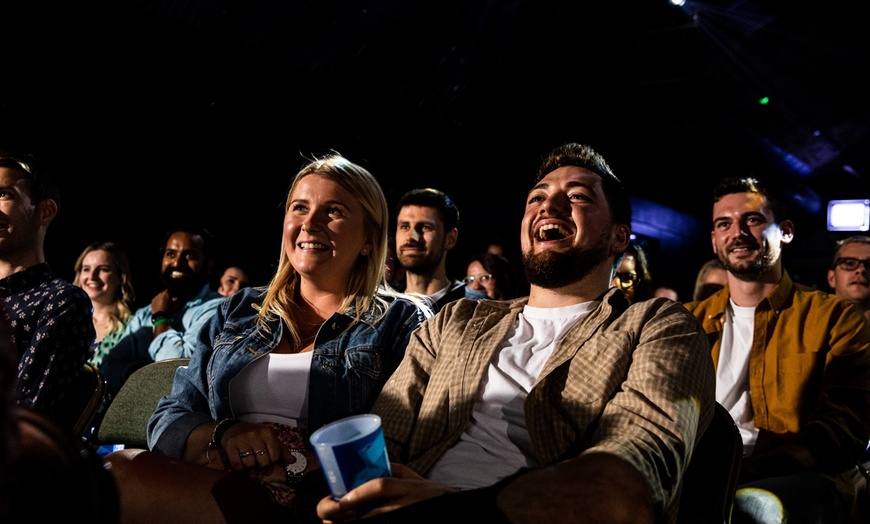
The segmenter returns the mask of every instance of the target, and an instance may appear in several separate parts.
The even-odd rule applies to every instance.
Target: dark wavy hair
[[[9,150],[0,150],[0,167],[14,169],[23,174],[28,179],[32,202],[36,203],[46,200],[54,200],[57,205],[59,214],[61,204],[59,188],[50,174],[47,164],[42,158],[27,152],[17,152]]]
[[[433,188],[420,188],[411,190],[404,194],[397,203],[396,210],[396,215],[404,206],[410,206],[431,207],[437,209],[444,225],[445,232],[458,227],[460,218],[459,211],[455,203],[448,195],[441,191]]]
[[[603,157],[589,145],[571,142],[552,149],[544,159],[538,169],[535,182],[539,181],[550,172],[561,167],[572,166],[583,168],[599,175],[602,181],[602,189],[612,213],[612,217],[615,223],[631,226],[632,220],[632,209],[629,197],[621,181],[613,172]]]
[[[743,176],[739,177],[728,177],[723,179],[714,187],[712,202],[714,204],[718,202],[726,195],[739,193],[755,193],[763,196],[773,215],[775,221],[780,222],[788,218],[788,211],[786,206],[778,193],[762,179],[756,176]]]

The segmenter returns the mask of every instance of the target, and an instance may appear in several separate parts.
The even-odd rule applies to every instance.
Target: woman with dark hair
[[[511,262],[503,256],[489,252],[473,255],[467,267],[467,275],[464,280],[470,288],[486,293],[492,299],[513,299],[527,294],[523,288]]]
[[[642,301],[653,298],[652,277],[650,273],[648,260],[645,250],[636,240],[632,240],[628,247],[613,279],[612,285],[620,288],[626,296],[630,303]]]

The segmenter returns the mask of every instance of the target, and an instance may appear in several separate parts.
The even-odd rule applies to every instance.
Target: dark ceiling
[[[454,195],[461,208],[468,243],[504,235],[513,242],[528,178],[547,149],[565,141],[586,141],[601,151],[632,193],[707,221],[711,185],[723,175],[749,172],[766,175],[791,192],[794,207],[816,240],[823,232],[827,199],[870,197],[870,33],[860,2],[691,1],[679,9],[662,0],[593,3],[537,0],[419,2],[246,0],[101,0],[86,3],[7,0],[0,5],[0,45],[5,71],[0,87],[0,145],[26,146],[58,159],[69,218],[62,228],[75,253],[93,239],[135,234],[151,243],[169,222],[190,219],[205,222],[262,259],[277,258],[281,206],[289,178],[302,163],[301,156],[333,148],[368,166],[380,178],[391,201],[410,187],[437,186]]]

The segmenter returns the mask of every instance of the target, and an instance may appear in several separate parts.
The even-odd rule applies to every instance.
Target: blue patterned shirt
[[[57,401],[63,397],[64,388],[71,384],[91,355],[95,334],[92,318],[92,303],[84,290],[60,278],[53,277],[49,263],[39,263],[0,280],[0,295],[8,317],[19,359],[16,398],[18,404],[37,410],[51,417]]]

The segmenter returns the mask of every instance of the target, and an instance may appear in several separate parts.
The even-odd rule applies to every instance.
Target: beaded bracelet
[[[211,463],[210,452],[212,450],[221,448],[220,442],[223,436],[228,429],[240,421],[236,419],[227,418],[219,421],[214,428],[212,437],[206,449],[206,456],[208,463]]]
[[[210,449],[217,449],[221,447],[220,441],[227,430],[232,426],[239,422],[237,419],[227,418],[220,421],[215,425],[211,441],[208,447]]]

